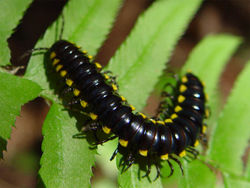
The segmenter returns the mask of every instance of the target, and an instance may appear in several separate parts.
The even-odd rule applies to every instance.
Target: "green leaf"
[[[242,157],[245,150],[247,146],[250,135],[250,128],[248,125],[250,121],[250,103],[248,103],[250,96],[250,87],[249,83],[250,67],[250,61],[241,74],[237,80],[226,105],[218,120],[218,124],[211,137],[209,149],[208,153],[208,157],[214,165],[218,166],[222,171],[227,171],[237,175],[243,175],[243,164]]]
[[[8,46],[7,40],[12,32],[13,29],[17,26],[18,22],[21,18],[22,15],[24,11],[29,5],[32,1],[33,0],[2,0],[4,1],[0,1],[1,12],[0,17],[0,26],[1,24],[0,31],[0,66],[9,64],[10,58],[10,52]]]
[[[41,91],[41,88],[36,84],[31,81],[24,79],[5,73],[0,72],[0,78],[1,82],[0,87],[0,122],[0,157],[2,157],[2,151],[6,149],[7,140],[10,138],[11,130],[11,128],[14,124],[16,117],[20,114],[21,106],[31,100],[37,97]]]
[[[197,188],[201,187],[206,188],[215,187],[216,182],[216,178],[215,174],[211,171],[211,169],[200,161],[198,160],[196,160],[191,162],[187,165],[187,162],[184,163],[184,176],[180,178],[179,179],[179,183],[180,187],[188,187]]]
[[[116,14],[121,4],[121,0],[111,0],[107,1],[99,0],[76,0],[68,2],[63,11],[65,19],[65,25],[63,34],[63,38],[70,41],[74,42],[78,45],[89,51],[91,55],[96,55],[97,50],[105,39],[111,27],[114,20]],[[45,59],[43,55],[33,55],[31,59],[25,75],[25,77],[38,83],[44,90],[43,95],[49,98],[55,100],[56,96],[53,96],[53,92],[49,88],[49,82],[47,78],[44,66],[47,60]],[[61,19],[59,19],[57,23],[53,24],[47,31],[43,39],[35,46],[40,47],[50,47],[55,41],[59,40],[59,34],[61,26]]]
[[[89,149],[90,146],[86,139],[81,139],[73,138],[73,136],[79,132],[76,127],[76,122],[75,118],[70,117],[67,111],[64,110],[62,106],[57,104],[53,104],[46,118],[45,122],[43,126],[43,130],[44,139],[42,144],[42,148],[43,154],[41,160],[41,168],[39,173],[44,185],[47,187],[90,187],[90,177],[92,176],[92,172],[91,167],[94,165],[96,150]]]
[[[228,173],[223,173],[223,177],[225,186],[227,188],[234,188],[238,187],[239,188],[246,188],[250,187],[250,181],[247,180],[241,177],[239,177],[227,174]]]
[[[169,58],[174,47],[178,40],[185,30],[189,22],[197,10],[202,0],[191,0],[187,1],[177,0],[160,0],[162,1],[157,1],[139,18],[134,28],[128,38],[122,45],[110,62],[108,69],[114,72],[118,77],[117,81],[118,81],[120,87],[119,92],[125,96],[139,111],[145,106],[146,100],[157,82],[159,77],[162,73],[162,71],[165,67],[165,63]]]

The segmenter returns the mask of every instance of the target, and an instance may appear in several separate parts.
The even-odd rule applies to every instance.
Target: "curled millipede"
[[[207,115],[207,111],[205,106],[206,98],[203,85],[199,79],[191,73],[188,73],[181,78],[173,89],[173,93],[172,104],[166,104],[163,102],[160,109],[160,114],[156,117],[150,118],[141,113],[134,112],[135,108],[127,102],[125,98],[117,93],[118,88],[113,77],[107,72],[102,72],[102,67],[99,63],[92,61],[92,57],[75,45],[65,40],[59,40],[53,44],[49,51],[51,63],[54,68],[56,73],[63,79],[67,86],[73,91],[74,99],[74,104],[78,104],[86,110],[92,123],[87,124],[88,129],[93,131],[102,130],[105,134],[110,135],[106,141],[119,137],[119,143],[117,148],[110,159],[112,160],[120,150],[119,148],[125,149],[127,154],[124,158],[124,162],[128,168],[134,163],[138,155],[149,160],[146,176],[150,173],[151,165],[154,164],[157,170],[157,179],[160,175],[160,161],[166,161],[171,169],[171,176],[173,172],[173,168],[170,160],[176,161],[182,169],[181,164],[178,158],[185,157],[196,158],[198,152],[194,147],[198,145],[200,137],[205,134],[205,127],[203,120]]]

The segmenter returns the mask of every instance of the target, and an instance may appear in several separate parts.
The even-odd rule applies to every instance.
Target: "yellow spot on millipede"
[[[86,108],[88,104],[86,101],[82,100],[81,99],[80,103],[83,108]]]
[[[179,95],[178,98],[178,102],[181,103],[184,101],[185,101],[185,97],[183,95]]]
[[[127,147],[128,143],[128,141],[121,139],[119,139],[119,142],[121,146],[126,147]]]
[[[207,119],[210,115],[210,112],[207,108],[205,111],[205,116]]]
[[[205,100],[208,101],[209,99],[209,98],[208,94],[205,94]]]
[[[156,123],[160,124],[165,125],[164,121],[156,121]],[[171,121],[172,121],[172,120],[171,119]]]
[[[56,66],[56,72],[60,71],[61,68],[62,70],[63,65],[60,64]]]
[[[144,113],[139,112],[139,114],[143,117],[141,118],[146,119],[146,115],[142,114]]]
[[[118,89],[116,85],[114,84],[111,85],[114,91],[117,91]]]
[[[110,78],[107,74],[103,74],[104,78],[107,80]]]
[[[187,88],[185,85],[181,84],[179,90],[182,94],[184,92],[188,89]]]
[[[178,117],[178,115],[174,113],[174,114],[171,115],[171,119],[174,119]]]
[[[73,93],[75,96],[79,96],[80,92],[78,89],[74,89]]]
[[[54,59],[52,58],[56,57],[56,53],[55,52],[51,52],[50,55],[50,59]]]
[[[103,67],[97,62],[95,62],[95,64],[96,68],[101,69]]]
[[[54,66],[58,64],[60,61],[59,59],[55,58],[53,61],[52,65]]]
[[[145,157],[147,156],[148,152],[147,150],[139,150],[139,154]]]
[[[188,78],[185,76],[183,76],[181,80],[183,82],[181,83],[185,83],[188,82]]]
[[[60,75],[63,77],[65,77],[67,73],[67,71],[63,70],[61,72],[60,70]]]
[[[104,133],[109,134],[111,131],[111,129],[105,126],[103,126],[102,129]]]
[[[94,57],[90,55],[89,56],[88,54],[88,58],[91,59]]]
[[[197,147],[199,145],[199,141],[197,139],[194,144],[194,147]]]
[[[181,106],[177,105],[174,110],[176,112],[178,112],[182,110]]]
[[[120,97],[122,101],[126,101],[126,98],[124,96],[120,96]]]
[[[165,155],[161,155],[160,158],[163,160],[168,160],[168,154],[163,154]]]
[[[165,119],[165,123],[173,123],[172,119],[168,118],[169,119]]]
[[[156,121],[155,120],[150,118],[149,120],[154,124],[156,124]]]
[[[89,113],[89,117],[93,120],[96,120],[98,116],[97,115],[93,113]]]
[[[81,51],[85,54],[87,54],[87,51],[85,50]]]
[[[204,124],[202,127],[202,132],[203,134],[207,132],[206,131],[207,128]]]
[[[136,110],[134,109],[136,108],[132,105],[129,105],[132,111]]]
[[[184,157],[186,155],[186,151],[184,150],[180,153],[179,154],[180,157]]]
[[[73,83],[73,80],[69,79],[66,79],[66,84],[71,87]]]

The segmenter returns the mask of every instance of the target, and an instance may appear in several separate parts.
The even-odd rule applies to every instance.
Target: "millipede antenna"
[[[28,50],[21,56],[20,57],[19,59],[21,60],[30,55],[37,51],[47,51],[50,49],[45,47],[41,47],[39,48],[35,48]]]
[[[59,36],[59,40],[63,39],[62,38],[63,32],[64,30],[65,20],[63,12],[61,16],[62,16],[62,24]]]

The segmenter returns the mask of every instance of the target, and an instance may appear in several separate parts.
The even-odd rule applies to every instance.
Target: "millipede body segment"
[[[65,40],[58,40],[50,49],[50,59],[55,70],[64,80],[67,86],[72,88],[74,97],[82,108],[89,108],[89,116],[93,121],[97,122],[92,130],[102,130],[107,134],[113,134],[120,139],[118,147],[125,148],[128,154],[125,160],[128,167],[134,163],[136,154],[147,158],[152,162],[148,165],[150,170],[150,164],[155,164],[158,172],[157,177],[160,175],[159,168],[159,161],[163,160],[167,161],[171,168],[172,175],[172,165],[169,161],[170,159],[179,162],[178,157],[185,157],[186,151],[190,152],[196,156],[197,152],[194,148],[198,143],[199,136],[204,134],[203,120],[205,116],[205,95],[203,90],[203,86],[199,79],[192,74],[188,73],[178,81],[174,94],[173,104],[166,114],[163,108],[159,118],[149,118],[142,113],[134,112],[134,107],[128,104],[125,98],[117,93],[117,86],[110,77],[110,75],[102,72],[102,68],[100,64],[96,62],[92,62],[92,57],[75,45]],[[113,158],[120,149],[116,149],[112,158]]]

